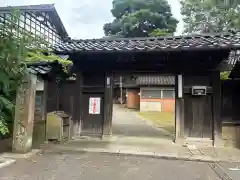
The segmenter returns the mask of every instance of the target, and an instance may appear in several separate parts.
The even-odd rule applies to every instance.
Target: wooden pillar
[[[183,89],[184,85],[183,80],[183,75],[181,74],[175,76],[175,143],[183,143],[184,137],[184,97],[183,99],[184,94]]]
[[[47,126],[46,120],[47,122],[47,106],[48,90],[48,83],[50,83],[46,80],[44,80],[44,84],[43,95],[43,105],[42,120],[46,121],[45,122],[45,136],[44,138],[46,142],[48,141],[47,138],[47,130],[46,132],[47,128],[46,124]]]
[[[15,112],[14,125],[13,137],[12,150],[13,152],[24,153],[31,151],[32,147],[33,130],[35,111],[35,103],[36,87],[37,77],[34,75],[26,75],[24,78],[22,83],[17,93],[16,102]]]
[[[74,104],[73,113],[72,122],[73,120],[72,127],[73,125],[72,130],[73,131],[72,133],[73,137],[80,137],[82,120],[82,76],[81,72],[77,72],[76,75],[76,90],[74,92]]]
[[[112,135],[112,119],[113,101],[113,77],[111,73],[106,73],[105,78],[105,82],[104,105],[104,117],[103,132],[103,136],[108,136]]]
[[[220,72],[218,71],[214,71],[212,75],[212,81],[213,99],[213,145],[216,146],[222,146],[223,144],[222,137],[222,133],[221,116],[221,85]]]

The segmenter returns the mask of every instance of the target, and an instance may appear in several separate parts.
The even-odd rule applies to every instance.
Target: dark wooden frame
[[[33,11],[34,12],[20,12],[20,17],[17,25],[20,30],[24,30],[34,35],[34,36],[45,37],[47,42],[51,44],[57,43],[61,41],[62,39],[59,33],[56,28],[50,20],[51,19],[47,19],[46,16],[50,16],[45,12],[38,12],[38,16],[40,14],[44,20],[42,22],[35,17],[37,12]],[[3,24],[8,22],[11,21],[12,13],[10,12],[3,12],[2,14],[0,10],[0,23],[4,23]],[[44,33],[41,32],[42,27],[44,29]],[[51,27],[50,28],[48,24],[52,24],[53,26]],[[23,27],[20,26],[20,23],[23,23]],[[27,24],[27,19],[30,22],[28,23]],[[39,26],[39,30],[36,29],[38,29],[37,27]],[[23,17],[23,20],[20,18]],[[45,34],[47,31],[47,35]],[[33,32],[32,30],[33,27]]]
[[[224,43],[221,36],[216,35],[200,36],[178,37],[148,38],[142,38],[107,40],[68,40],[69,49],[63,44],[54,52],[59,53],[67,53],[73,61],[76,72],[82,74],[81,79],[85,79],[83,73],[88,72],[94,74],[97,72],[105,73],[104,87],[105,103],[103,130],[102,136],[111,135],[111,115],[112,107],[108,105],[112,99],[110,96],[112,90],[106,83],[106,76],[118,74],[141,74],[172,75],[176,76],[175,82],[176,104],[176,113],[175,122],[176,130],[175,142],[182,142],[188,135],[185,130],[189,125],[193,125],[197,120],[201,119],[199,132],[195,133],[191,137],[197,134],[203,139],[206,137],[209,138],[214,145],[221,145],[221,120],[220,115],[221,101],[220,78],[219,66],[223,60],[228,58],[230,51],[238,46],[232,42],[233,39],[229,40],[230,45],[222,46]],[[207,93],[206,98],[198,99],[190,93],[193,86],[202,86],[206,87]],[[206,108],[199,113],[205,118],[200,118],[197,109],[195,113],[186,112],[186,106],[188,105],[185,101],[187,97],[196,109],[204,106],[206,101],[211,112]],[[182,97],[178,96],[179,89],[177,85],[178,83],[177,75],[182,75]],[[210,39],[217,42],[221,41],[222,43],[216,43],[216,47],[208,43]],[[79,84],[79,90],[84,87],[78,78]],[[192,123],[187,124],[188,118],[194,120]],[[79,115],[79,122],[82,122],[84,117]],[[234,35],[225,35],[229,37],[234,38]],[[84,105],[80,103],[80,110]],[[170,43],[176,41],[174,46]],[[205,130],[204,123],[208,126]],[[195,132],[192,128],[190,132]],[[150,41],[155,43],[149,43]],[[123,47],[123,44],[127,45]],[[195,99],[194,101],[190,98]],[[88,48],[88,43],[90,44]]]

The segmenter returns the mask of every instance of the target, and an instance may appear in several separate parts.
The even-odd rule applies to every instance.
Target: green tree
[[[240,31],[240,6],[237,0],[206,0],[202,1],[198,0],[181,0],[181,13],[183,16],[183,20],[185,24],[184,29],[185,33],[215,33],[233,31]],[[221,72],[221,79],[228,79],[230,72]]]
[[[231,0],[233,1],[227,0],[222,1],[218,0],[206,0],[202,1],[198,0],[181,0],[181,13],[183,16],[183,20],[185,25],[184,27],[185,33],[197,33],[202,32],[211,33],[227,31],[232,30],[239,30],[240,28],[240,7],[237,2],[237,0]]]
[[[62,59],[55,55],[50,53],[48,44],[44,40],[44,38],[36,36],[30,33],[23,29],[21,29],[17,26],[19,19],[19,13],[13,12],[11,17],[8,18],[8,20],[0,25],[0,134],[4,135],[9,133],[9,128],[13,122],[14,114],[14,110],[17,90],[22,80],[22,78],[27,71],[26,66],[29,61],[33,61],[37,62],[42,61],[53,61],[57,60],[65,66],[71,63],[71,61]]]
[[[103,28],[106,36],[110,36],[115,35],[123,37],[143,37],[154,36],[157,34],[171,34],[175,32],[178,21],[172,16],[171,9],[167,1],[165,0],[113,0],[113,7],[111,11],[115,19],[110,23],[106,23]]]

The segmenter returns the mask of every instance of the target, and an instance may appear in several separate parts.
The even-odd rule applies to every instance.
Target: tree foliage
[[[220,0],[206,0],[202,1],[198,0],[181,0],[181,13],[183,16],[183,20],[185,24],[185,33],[197,33],[201,32],[210,33],[220,32],[232,30],[240,30],[240,4],[236,2],[238,1],[236,0],[231,0],[233,1],[227,0],[222,1]]]
[[[181,12],[183,16],[183,20],[185,24],[184,29],[185,33],[214,33],[234,31],[240,31],[240,5],[238,0],[206,0],[202,1],[198,0],[181,0]],[[225,80],[228,79],[230,72],[221,72],[221,79]]]
[[[39,37],[30,33],[23,29],[21,29],[17,26],[19,19],[19,12],[14,12],[9,18],[6,22],[0,25],[0,134],[6,135],[9,131],[8,124],[12,124],[14,116],[14,109],[16,97],[17,88],[18,88],[25,73],[27,73],[26,64],[29,62],[38,61],[53,61],[57,60],[65,66],[71,63],[71,61],[62,59],[55,55],[50,53],[49,48],[45,41],[43,37]]]
[[[166,33],[171,33],[175,32],[178,21],[172,16],[171,9],[167,1],[165,0],[113,0],[113,7],[111,11],[115,19],[110,23],[106,23],[103,28],[106,36],[117,35],[123,37],[145,37],[153,35],[155,30],[157,29]]]

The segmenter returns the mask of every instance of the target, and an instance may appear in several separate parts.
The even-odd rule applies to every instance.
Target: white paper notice
[[[100,114],[100,106],[101,98],[99,97],[90,97],[89,100],[89,114]]]

